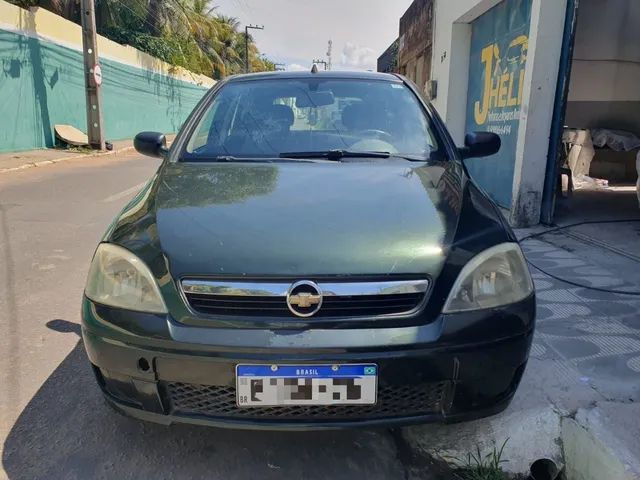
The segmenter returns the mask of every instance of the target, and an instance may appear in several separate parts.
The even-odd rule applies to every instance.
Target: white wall
[[[529,46],[515,164],[513,188],[513,203],[510,220],[513,225],[524,226],[539,223],[551,122],[555,96],[566,9],[566,0],[532,0],[531,26],[529,37]],[[465,132],[471,32],[471,22],[498,4],[502,0],[436,0],[432,73],[432,79],[438,80],[438,95],[433,104],[446,122],[456,142],[462,143]]]
[[[579,5],[578,22],[573,62],[573,75],[569,100],[574,101],[586,100],[591,101],[601,101],[640,100],[640,2],[636,0],[581,0]]]
[[[435,0],[433,56],[431,78],[438,81],[438,94],[436,99],[432,102],[440,114],[447,122],[452,134],[457,142],[462,142],[465,131],[465,125],[471,32],[470,22],[498,4],[502,0]]]
[[[540,220],[551,126],[554,108],[567,4],[567,0],[533,0],[532,7],[528,54],[520,124],[516,153],[516,162],[513,186],[513,202],[510,219],[512,225],[520,227],[538,224]]]
[[[578,22],[567,113],[567,123],[576,127],[608,127],[633,130],[640,135],[640,0],[580,0]]]

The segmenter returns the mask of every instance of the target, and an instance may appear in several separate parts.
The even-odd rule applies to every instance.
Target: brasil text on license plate
[[[377,385],[377,366],[372,364],[351,365],[236,365],[237,391],[237,404],[241,407],[249,407],[291,405],[328,405],[339,404],[370,405],[376,403]]]

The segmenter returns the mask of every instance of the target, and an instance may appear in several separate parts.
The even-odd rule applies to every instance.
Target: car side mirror
[[[136,151],[144,155],[157,158],[164,158],[168,152],[166,138],[164,134],[157,132],[142,132],[137,134],[134,140],[134,147]]]
[[[497,134],[489,132],[474,132],[466,135],[465,138],[465,147],[459,149],[461,155],[463,159],[469,158],[486,157],[497,154],[501,147],[501,139]]]

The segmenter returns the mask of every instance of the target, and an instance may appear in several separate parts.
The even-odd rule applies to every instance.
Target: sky
[[[251,31],[260,51],[273,61],[286,64],[288,70],[306,70],[311,68],[313,58],[325,59],[329,39],[333,40],[333,70],[376,70],[376,60],[398,36],[399,20],[413,0],[213,0],[211,5],[218,5],[217,12],[238,18],[244,28],[244,24],[264,25],[265,31]]]

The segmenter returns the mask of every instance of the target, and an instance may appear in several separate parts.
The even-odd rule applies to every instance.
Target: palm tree
[[[34,7],[42,7],[58,15],[70,20],[79,20],[79,0],[8,0],[12,3],[22,8],[27,9]]]
[[[159,36],[161,32],[162,26],[160,23],[160,15],[164,8],[167,2],[164,0],[149,0],[148,11],[145,24],[150,34],[155,36]]]
[[[43,7],[67,19],[75,21],[75,20],[79,20],[80,8],[79,0],[48,0],[44,2],[41,2]]]
[[[242,70],[243,56],[239,53],[241,50],[238,45],[238,40],[242,35],[237,31],[239,26],[239,21],[234,17],[219,15],[215,18],[219,26],[216,39],[216,49],[223,62],[224,66],[222,70],[214,72],[217,79],[227,75],[240,72]]]
[[[147,32],[155,36],[161,36],[166,33],[174,35],[183,35],[189,32],[193,17],[189,2],[186,0],[146,0],[147,4],[146,8],[147,14]],[[127,4],[131,0],[126,0]]]
[[[128,44],[190,70],[219,78],[243,71],[245,50],[245,37],[237,18],[216,13],[217,7],[210,4],[210,0],[95,0],[97,26],[99,33],[121,43]],[[40,6],[77,23],[80,21],[80,0],[8,0],[13,3],[24,8]],[[272,68],[273,64],[261,58],[255,43],[249,38],[249,57],[253,72]]]
[[[235,17],[229,16],[222,14],[218,14],[216,17],[219,23],[229,29],[233,31],[237,31],[240,26],[240,21]],[[215,6],[213,10],[218,9]]]
[[[209,7],[209,0],[192,0],[191,8],[195,14],[209,17],[219,7],[215,6]]]
[[[188,38],[196,44],[201,62],[206,67],[206,73],[210,75],[215,71],[224,70],[224,62],[218,51],[219,43],[217,39],[219,31],[219,26],[215,18],[212,14],[216,7],[208,8],[208,0],[174,0],[179,7],[181,9]]]

